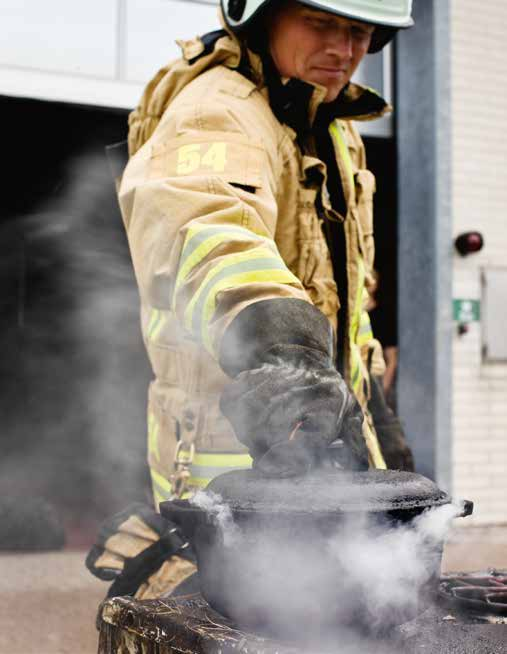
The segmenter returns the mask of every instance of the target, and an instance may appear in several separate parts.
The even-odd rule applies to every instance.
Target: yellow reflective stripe
[[[363,295],[365,276],[365,269],[363,260],[360,257],[357,262],[357,282],[358,284],[354,311],[351,319],[349,336],[350,340],[351,362],[351,384],[353,391],[357,394],[360,389],[363,380],[362,369],[362,361],[359,349],[359,334],[361,322],[363,315]]]
[[[172,499],[173,495],[171,485],[163,478],[158,475],[164,484],[164,487],[161,487],[156,478],[153,470],[150,470],[151,474],[152,482],[152,487],[155,504],[158,508],[159,503],[165,501]],[[169,489],[168,489],[166,484],[169,484]]]
[[[368,344],[373,338],[373,333],[371,329],[369,329],[367,333],[358,336],[357,340],[357,344],[360,348]]]
[[[357,264],[357,289],[356,300],[354,309],[350,324],[350,331],[349,336],[350,340],[351,360],[351,385],[354,393],[357,395],[360,390],[363,381],[362,368],[362,361],[360,352],[358,348],[357,340],[363,309],[362,311],[363,302],[362,304],[365,275],[364,261],[358,257]]]
[[[156,484],[157,488],[165,494],[172,495],[172,486],[169,480],[168,480],[152,468],[150,468],[150,472],[153,484]]]
[[[345,139],[343,127],[338,120],[334,120],[329,126],[329,130],[335,141],[338,146],[340,156],[344,164],[351,191],[353,191],[355,187],[354,180],[354,172],[353,165],[349,150]]]
[[[157,322],[159,318],[159,314],[160,312],[156,309],[152,309],[147,329],[147,333],[150,334]]]
[[[160,461],[160,455],[158,439],[159,431],[159,426],[158,422],[153,414],[149,412],[148,419],[148,450],[154,457],[158,461]]]
[[[196,452],[193,463],[198,466],[221,467],[228,467],[232,468],[237,467],[251,467],[252,463],[252,459],[250,455],[246,453],[242,454],[214,453],[202,452]]]
[[[157,309],[152,309],[151,314],[147,330],[147,333],[150,339],[154,329],[156,328],[161,317],[161,312]]]
[[[355,305],[352,317],[351,316],[350,335],[352,342],[355,342],[357,333],[359,329],[360,322],[363,309],[362,310],[363,303],[362,303],[365,275],[365,267],[362,258],[358,258],[357,263],[358,268],[357,273],[357,292]]]
[[[227,256],[219,260],[207,274],[204,279],[199,288],[189,303],[184,314],[185,325],[192,333],[194,309],[204,293],[207,286],[226,269],[245,262],[249,262],[259,258],[259,257],[272,258],[273,254],[269,249],[262,248],[256,248],[235,254]]]
[[[164,477],[151,468],[150,471],[152,482],[152,488],[155,501],[157,505],[161,502],[173,499],[173,495],[172,484]],[[193,495],[193,491],[189,490],[184,492],[178,499],[187,499]]]
[[[215,459],[204,456],[199,458],[197,463],[193,463],[190,469],[191,474],[190,481],[191,485],[194,479],[206,479],[210,481],[216,477],[227,472],[238,470],[248,469],[252,467],[252,458],[248,455],[242,456],[230,455],[230,460],[225,454],[220,457]]]
[[[175,286],[175,293],[177,292],[192,270],[216,247],[225,241],[263,241],[267,244],[272,244],[274,248],[276,247],[273,240],[264,235],[260,235],[251,230],[239,226],[231,225],[196,225],[188,230],[181,256],[179,268]]]
[[[195,456],[190,470],[191,476],[188,483],[192,486],[203,487],[207,485],[210,481],[219,475],[230,471],[251,468],[253,462],[251,457],[248,453],[238,454],[226,453],[198,452]]]
[[[360,346],[366,345],[370,341],[373,339],[373,334],[369,316],[367,311],[363,310],[361,315],[359,331],[357,337],[357,344]]]
[[[166,317],[163,312],[160,312],[161,316],[160,319],[155,326],[149,338],[153,341],[155,341],[160,333],[166,322]]]
[[[202,323],[201,337],[204,345],[211,354],[214,355],[211,340],[211,336],[207,328],[210,320],[214,313],[216,306],[216,297],[219,292],[227,288],[261,282],[271,283],[292,284],[299,283],[297,279],[288,269],[276,269],[259,270],[254,272],[237,274],[228,278],[228,279],[218,283],[208,297],[205,307]]]
[[[357,395],[358,391],[359,392],[362,381],[361,368],[361,363],[359,359],[360,355],[356,348],[357,347],[352,346],[352,350],[351,377],[351,385],[353,392]]]
[[[184,318],[186,328],[196,336],[199,336],[210,352],[212,351],[207,327],[216,307],[216,297],[219,292],[224,289],[255,282],[269,282],[293,284],[300,284],[299,280],[289,271],[281,258],[265,247],[259,247],[247,251],[225,257],[216,264],[208,273],[194,296],[186,308]]]
[[[166,318],[164,312],[157,309],[152,309],[151,315],[147,330],[147,336],[149,340],[155,341],[161,330],[166,322]]]
[[[366,310],[362,310],[360,320],[360,330],[363,334],[366,328],[371,328],[371,325],[369,315],[367,311]]]
[[[387,467],[382,453],[380,447],[377,436],[372,431],[367,419],[365,419],[363,425],[363,432],[368,450],[369,454],[369,461],[371,466],[377,469],[385,470]]]

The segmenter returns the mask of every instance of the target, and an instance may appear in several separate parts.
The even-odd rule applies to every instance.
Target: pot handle
[[[462,501],[463,507],[462,512],[456,517],[466,517],[472,515],[474,508],[474,501],[464,500]]]
[[[196,528],[201,520],[202,512],[199,508],[193,506],[186,500],[181,500],[176,500],[166,501],[160,503],[160,511],[162,516],[178,525],[189,540],[192,541]]]

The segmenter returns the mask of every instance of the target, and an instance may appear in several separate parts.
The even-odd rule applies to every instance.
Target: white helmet
[[[377,26],[368,52],[376,52],[382,49],[394,36],[398,29],[410,28],[414,23],[411,16],[412,0],[297,0],[302,4],[324,11]],[[282,0],[221,0],[221,5],[227,24],[232,31],[238,32],[249,26],[253,20],[262,10],[270,5],[280,4]]]

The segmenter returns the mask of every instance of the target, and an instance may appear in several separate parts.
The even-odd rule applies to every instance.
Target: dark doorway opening
[[[374,198],[374,222],[376,257],[375,255],[375,267],[378,287],[375,295],[375,307],[370,313],[374,336],[382,343],[388,365],[395,365],[398,345],[398,261],[397,176],[397,160],[395,138],[378,138],[366,137],[364,140],[367,153],[368,168],[373,172],[376,178],[377,189]],[[392,408],[396,408],[395,376],[389,389],[388,400]]]
[[[0,410],[3,418],[0,493],[29,501],[30,497],[44,497],[56,507],[67,530],[69,544],[87,544],[99,520],[123,507],[129,501],[142,499],[148,485],[145,458],[145,395],[150,375],[138,324],[138,298],[123,227],[103,146],[126,138],[126,113],[54,103],[2,97],[0,103],[5,124],[3,147],[7,176],[0,199],[1,263],[0,319],[2,339]]]

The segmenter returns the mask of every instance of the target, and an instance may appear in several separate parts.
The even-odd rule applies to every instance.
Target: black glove
[[[263,301],[250,305],[236,317],[224,334],[220,359],[221,366],[234,380],[225,390],[221,399],[221,410],[231,423],[238,438],[248,447],[258,470],[269,476],[289,476],[301,474],[327,460],[330,455],[328,449],[330,444],[341,438],[347,451],[347,468],[368,469],[368,453],[362,433],[363,417],[359,405],[334,366],[333,359],[331,326],[324,315],[309,303],[299,300],[283,298]]]
[[[175,555],[191,561],[195,560],[192,550],[178,526],[160,515],[147,505],[134,503],[121,512],[106,520],[101,526],[96,543],[92,547],[86,558],[85,564],[92,574],[105,581],[114,581],[108,592],[108,596],[133,595],[144,582],[159,569],[166,560]]]
[[[371,396],[368,406],[370,412],[372,416],[379,443],[388,469],[392,469],[413,472],[415,468],[412,452],[408,445],[400,422],[398,418],[386,403],[381,377],[370,376]]]

